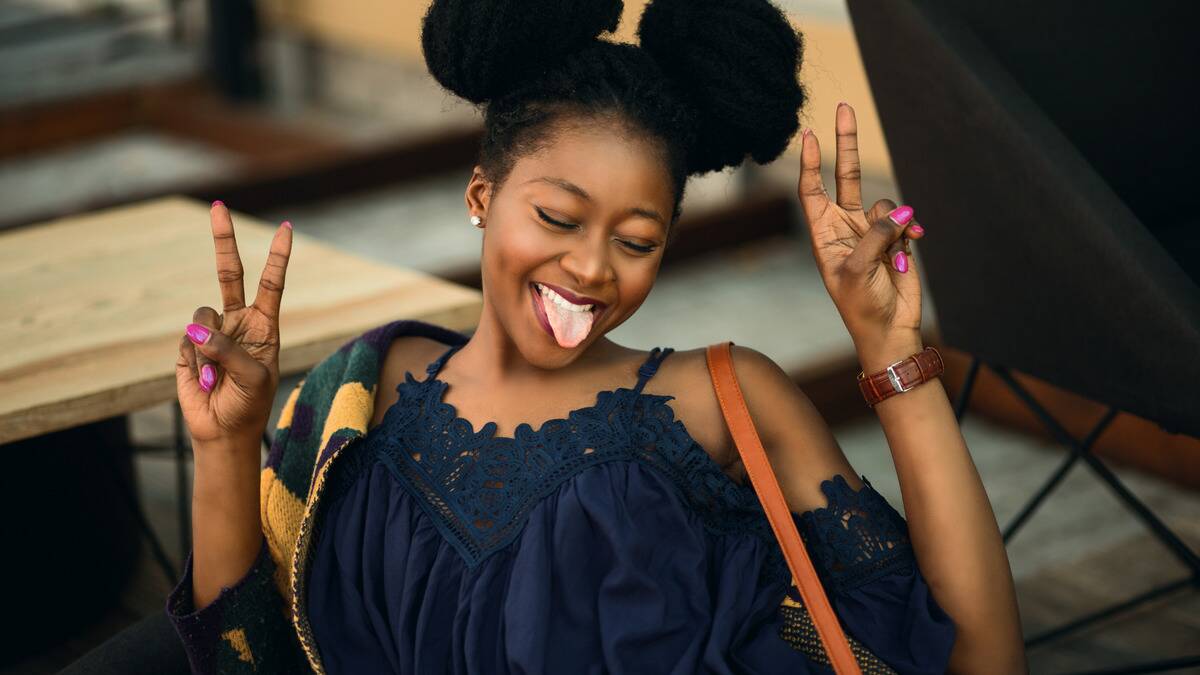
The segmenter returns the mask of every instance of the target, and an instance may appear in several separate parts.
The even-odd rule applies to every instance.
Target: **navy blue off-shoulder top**
[[[642,387],[672,349],[655,349],[639,370],[635,387],[599,392],[595,404],[534,428],[522,423],[511,437],[496,437],[494,421],[477,430],[442,398],[447,385],[436,376],[457,345],[429,364],[424,381],[406,373],[396,402],[362,441],[347,448],[333,467],[317,521],[314,557],[307,586],[308,613],[321,659],[329,673],[648,674],[795,674],[832,672],[753,488],[731,480],[674,416],[666,396],[645,394]],[[944,673],[955,636],[954,624],[934,601],[913,557],[904,519],[867,483],[856,493],[840,475],[822,483],[828,506],[792,516],[864,673]]]

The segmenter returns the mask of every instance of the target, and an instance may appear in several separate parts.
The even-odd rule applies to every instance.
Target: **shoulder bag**
[[[860,668],[811,562],[749,414],[732,366],[731,340],[707,347],[707,364],[722,412],[751,482],[766,513],[805,606],[812,619],[824,649],[837,675],[861,675]]]

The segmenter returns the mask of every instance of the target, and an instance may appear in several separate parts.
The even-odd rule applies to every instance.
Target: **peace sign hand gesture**
[[[822,181],[820,148],[816,135],[806,129],[802,134],[801,166],[798,193],[809,228],[814,256],[826,287],[860,353],[889,345],[920,345],[920,284],[916,269],[911,265],[907,239],[923,237],[924,231],[912,218],[913,210],[906,206],[899,207],[891,200],[878,200],[867,213],[863,210],[856,122],[853,108],[842,102],[836,112],[836,201],[830,199]]]
[[[291,224],[285,221],[276,231],[253,305],[246,306],[244,301],[243,270],[228,209],[219,200],[211,207],[210,216],[216,256],[217,278],[221,291],[224,314],[206,306],[197,309],[181,340],[176,367],[178,400],[194,444],[233,444],[237,447],[259,447],[268,422],[279,380],[278,358],[280,342],[278,320],[286,271],[292,244]]]

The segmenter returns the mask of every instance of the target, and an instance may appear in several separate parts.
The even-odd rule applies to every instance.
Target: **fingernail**
[[[211,334],[211,332],[205,326],[194,323],[187,324],[186,332],[189,338],[196,344],[203,344],[207,342]]]
[[[905,225],[913,218],[913,209],[909,206],[905,205],[897,208],[889,213],[889,218],[898,225]]]
[[[840,101],[838,105],[841,106],[846,106],[849,104],[845,101]]]
[[[901,273],[907,273],[908,265],[906,257],[902,251],[896,253],[893,260],[895,268]]]
[[[219,200],[214,200],[216,201],[213,201],[211,206],[214,207],[218,206],[223,205],[223,201]]]
[[[290,221],[283,221],[282,225],[288,228],[289,229],[293,229],[293,227]]]
[[[206,363],[201,366],[200,381],[201,388],[206,392],[211,391],[215,383],[215,370],[211,365]]]
[[[805,127],[802,131],[802,140],[807,137],[807,136],[810,132],[809,128]]]
[[[919,225],[913,225],[910,229],[911,232],[917,235],[923,235],[924,231],[923,227]]]

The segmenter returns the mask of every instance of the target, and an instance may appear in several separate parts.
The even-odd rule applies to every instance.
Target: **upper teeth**
[[[570,302],[551,289],[539,283],[535,283],[535,285],[543,296],[549,299],[557,305],[569,311],[582,312],[589,311],[595,306],[590,304],[586,305],[577,305]]]

